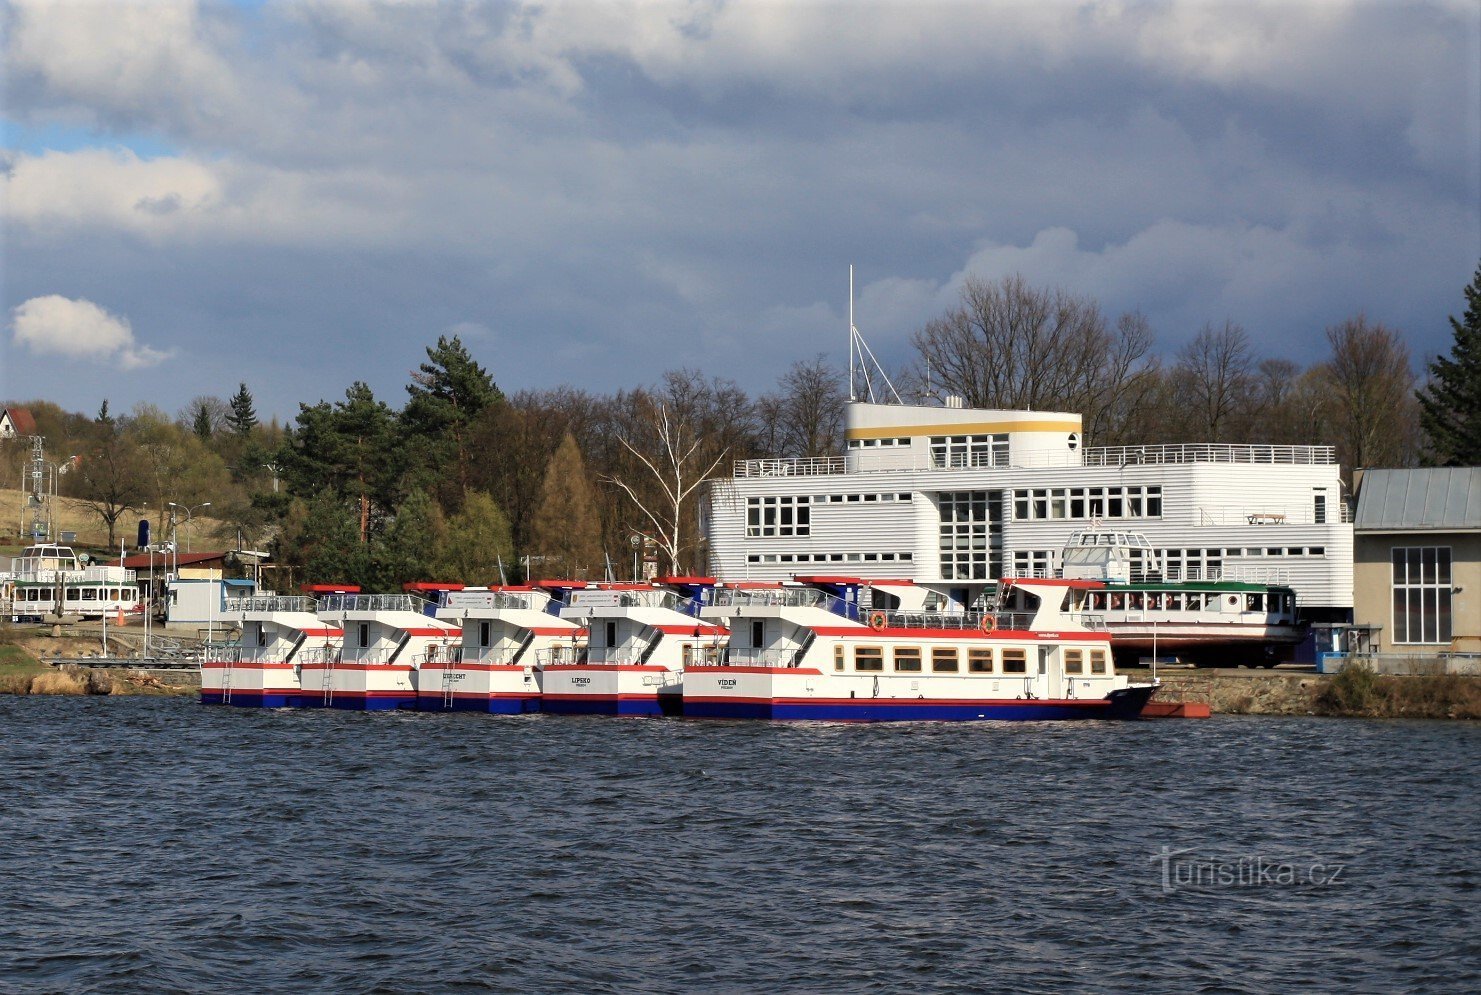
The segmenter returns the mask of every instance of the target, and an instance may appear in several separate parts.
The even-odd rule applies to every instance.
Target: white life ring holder
[[[884,611],[872,611],[869,616],[868,621],[869,627],[876,631],[881,631],[887,626],[887,617]]]

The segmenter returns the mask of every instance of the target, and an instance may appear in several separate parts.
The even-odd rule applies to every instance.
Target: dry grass
[[[85,682],[70,674],[60,671],[51,671],[34,676],[29,689],[31,694],[60,695],[83,695],[87,693]]]
[[[98,516],[84,501],[59,496],[55,503],[53,520],[56,530],[77,532],[79,546],[98,548],[107,546],[107,529]],[[0,489],[0,542],[19,547],[28,542],[23,533],[30,525],[29,511],[25,510],[26,492],[10,489]],[[150,519],[156,541],[164,540],[160,510],[152,508],[143,512],[132,510],[124,513],[117,523],[114,554],[118,537],[126,539],[131,547],[137,532],[137,522],[141,517]],[[199,549],[211,545],[207,538],[221,525],[217,520],[197,515],[190,524],[192,543]],[[182,531],[181,537],[182,545],[185,537]]]
[[[1379,675],[1362,666],[1349,666],[1325,683],[1313,696],[1312,709],[1316,714],[1389,718],[1424,718],[1481,719],[1481,678],[1452,675]]]

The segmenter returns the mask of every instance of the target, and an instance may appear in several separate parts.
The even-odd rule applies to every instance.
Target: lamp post
[[[167,502],[171,508],[184,509],[185,517],[185,522],[187,529],[187,552],[190,552],[190,523],[194,511],[198,510],[211,506],[212,502],[208,501],[195,505],[182,505],[175,502]],[[175,528],[175,519],[172,515],[172,539],[173,541]]]

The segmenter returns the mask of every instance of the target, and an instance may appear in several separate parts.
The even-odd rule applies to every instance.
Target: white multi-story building
[[[995,577],[1054,572],[1070,532],[1096,528],[1144,534],[1152,547],[1140,569],[1146,579],[1238,579],[1293,586],[1304,616],[1312,620],[1346,620],[1352,604],[1353,534],[1332,447],[1200,443],[1083,449],[1081,417],[1077,414],[851,402],[847,412],[847,454],[841,457],[749,460],[736,463],[733,476],[711,484],[705,526],[713,573],[721,580],[773,580],[823,574],[908,579],[937,588],[948,600],[967,604]]]

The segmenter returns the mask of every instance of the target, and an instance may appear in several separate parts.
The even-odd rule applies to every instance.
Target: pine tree
[[[212,439],[214,428],[210,412],[206,406],[198,405],[193,420],[193,430],[198,437],[204,440]]]
[[[258,419],[255,413],[254,400],[245,383],[241,381],[238,392],[229,400],[230,412],[226,419],[233,432],[240,436],[247,436],[258,423]]]
[[[603,553],[600,538],[600,527],[590,486],[579,448],[572,435],[567,433],[548,465],[532,527],[530,555],[540,559],[540,575],[548,577],[593,577],[599,570]]]
[[[1455,341],[1449,357],[1438,357],[1430,366],[1431,381],[1418,395],[1421,406],[1421,425],[1428,439],[1428,460],[1438,466],[1481,466],[1481,265],[1479,265],[1471,283],[1464,291],[1467,305],[1462,321],[1450,316]]]
[[[105,398],[102,402],[95,420],[96,424],[107,427],[111,429],[115,424],[115,418],[110,414],[109,407],[109,401]]]
[[[428,362],[421,364],[407,387],[409,400],[400,417],[408,432],[422,438],[423,444],[417,448],[434,472],[445,473],[446,464],[451,463],[459,490],[469,490],[468,428],[481,411],[504,399],[488,372],[477,363],[456,335],[451,340],[441,335],[435,347],[427,347]]]

